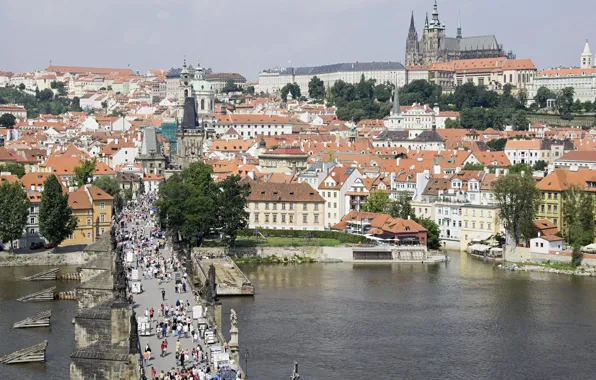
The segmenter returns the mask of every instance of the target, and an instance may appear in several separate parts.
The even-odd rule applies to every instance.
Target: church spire
[[[581,57],[581,68],[591,68],[593,64],[592,55],[587,38],[586,41]]]
[[[412,10],[411,19],[409,30],[411,32],[416,31],[415,26],[414,15]]]
[[[462,35],[461,18],[461,13],[459,10],[458,15],[458,20],[457,35],[457,39],[460,40],[462,39]]]
[[[425,21],[425,29],[428,29],[429,28],[428,13],[427,11]]]
[[[393,101],[392,115],[399,115],[400,113],[400,106],[398,92],[398,88],[397,83],[394,90]]]

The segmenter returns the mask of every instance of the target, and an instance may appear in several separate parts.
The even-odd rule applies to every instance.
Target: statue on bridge
[[[138,324],[136,316],[136,313],[133,309],[130,319],[130,325],[129,348],[129,354],[139,354],[139,341],[138,328]]]
[[[238,318],[237,320],[237,315],[234,309],[231,309],[230,312],[230,317],[231,327],[233,328],[237,328]]]
[[[216,279],[215,268],[213,264],[211,264],[208,271],[208,276],[206,280],[205,286],[206,290],[206,301],[209,303],[213,303],[217,301]]]

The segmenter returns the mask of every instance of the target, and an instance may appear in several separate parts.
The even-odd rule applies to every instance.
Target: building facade
[[[249,228],[284,229],[315,230],[324,230],[325,201],[316,190],[306,183],[269,183],[250,181],[251,192],[247,200],[247,211],[249,215]]]
[[[367,79],[374,79],[378,83],[382,83],[389,82],[400,87],[404,86],[407,82],[407,76],[406,69],[401,63],[395,62],[358,62],[354,63],[343,63],[312,67],[284,68],[265,70],[259,74],[258,87],[255,91],[268,93],[272,94],[277,93],[288,83],[298,83],[302,94],[308,95],[308,85],[311,79],[316,76],[323,81],[326,88],[331,88],[337,81],[341,80],[348,83],[357,84],[363,75]]]

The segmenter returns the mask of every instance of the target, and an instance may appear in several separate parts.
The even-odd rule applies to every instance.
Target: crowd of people
[[[132,251],[135,255],[128,272],[135,268],[143,282],[156,281],[161,294],[155,294],[155,305],[144,305],[142,314],[149,323],[149,334],[159,340],[161,364],[173,354],[172,365],[160,365],[165,368],[156,368],[157,361],[148,339],[142,351],[141,379],[178,380],[217,380],[240,379],[241,375],[227,367],[221,368],[211,368],[209,353],[204,347],[209,347],[204,343],[206,325],[198,325],[192,314],[192,304],[187,294],[189,287],[187,275],[184,268],[167,245],[164,232],[158,229],[154,207],[155,194],[142,195],[137,201],[128,203],[119,217],[122,222],[118,239],[124,246],[126,251]],[[131,292],[133,302],[135,297]]]

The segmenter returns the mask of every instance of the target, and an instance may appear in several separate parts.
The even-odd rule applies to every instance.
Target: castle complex
[[[447,62],[453,60],[481,58],[503,57],[506,55],[501,44],[499,45],[494,35],[469,37],[463,38],[462,33],[461,22],[458,23],[457,34],[456,38],[450,37],[446,37],[446,26],[440,22],[438,8],[436,0],[432,14],[432,19],[429,23],[428,13],[426,17],[422,39],[418,40],[418,34],[415,27],[413,12],[406,44],[405,66],[420,65],[428,65],[438,62]],[[512,57],[512,52],[508,54]]]

